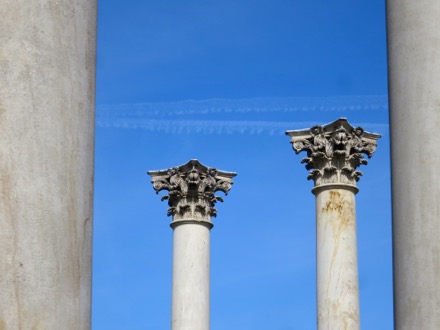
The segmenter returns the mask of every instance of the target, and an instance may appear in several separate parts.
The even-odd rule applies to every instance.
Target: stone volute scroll
[[[211,217],[215,217],[217,213],[215,206],[218,201],[223,202],[223,198],[214,194],[219,191],[227,195],[233,183],[232,179],[237,173],[221,171],[217,169],[208,167],[202,164],[198,160],[194,159],[185,164],[168,169],[156,171],[148,171],[147,173],[152,176],[152,181],[153,187],[157,193],[163,190],[168,191],[168,195],[163,196],[161,200],[168,200],[169,209],[167,215],[173,217],[172,225],[177,222],[188,221],[197,221],[209,223],[212,227]]]
[[[351,126],[345,118],[341,118],[333,122],[322,126],[315,126],[309,129],[287,131],[286,134],[291,137],[291,143],[293,148],[297,154],[303,151],[307,151],[307,156],[300,161],[306,164],[306,168],[310,170],[308,179],[314,181],[315,187],[338,184],[352,186],[357,191],[356,184],[362,173],[356,169],[361,165],[366,165],[367,161],[364,155],[371,157],[376,149],[377,144],[376,140],[382,135],[366,132],[363,128]]]

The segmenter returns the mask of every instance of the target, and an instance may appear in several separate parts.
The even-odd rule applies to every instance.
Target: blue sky
[[[206,165],[238,173],[230,193],[219,207],[211,234],[211,330],[307,330],[316,328],[315,242],[315,213],[311,182],[306,180],[307,172],[291,148],[285,130],[300,129],[346,117],[354,125],[362,125],[366,130],[382,134],[377,151],[363,170],[357,204],[361,321],[363,329],[392,329],[392,281],[389,147],[386,62],[385,3],[377,0],[293,1],[272,0],[170,1],[101,0],[99,4],[94,231],[93,329],[168,329],[170,321],[171,288],[172,234],[166,214],[167,205],[155,194],[145,171],[172,167],[196,158]]]

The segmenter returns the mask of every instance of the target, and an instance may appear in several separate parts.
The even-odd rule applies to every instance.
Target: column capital
[[[147,173],[152,176],[152,181],[153,187],[158,194],[161,190],[166,190],[170,193],[162,197],[161,201],[168,200],[169,207],[167,215],[173,217],[173,222],[196,221],[211,223],[211,216],[216,217],[217,211],[214,206],[217,201],[223,202],[222,198],[214,195],[218,191],[222,191],[227,195],[233,183],[232,179],[237,173],[221,171],[217,169],[208,167],[202,164],[198,160],[194,159],[183,165],[163,170],[155,171],[148,171]]]
[[[382,135],[367,132],[361,127],[354,127],[349,124],[346,118],[339,118],[338,120],[322,126],[317,125],[309,129],[286,131],[286,135],[291,137],[291,143],[293,148],[297,154],[303,151],[307,151],[307,157],[302,159],[301,162],[306,164],[306,169],[310,170],[308,180],[313,179],[315,187],[333,185],[348,185],[355,186],[362,173],[356,169],[361,165],[366,165],[368,161],[364,159],[364,154],[370,158],[373,154],[377,145],[376,141]]]

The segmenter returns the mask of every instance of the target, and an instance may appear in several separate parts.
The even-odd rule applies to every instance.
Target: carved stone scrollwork
[[[218,191],[222,191],[227,195],[233,183],[232,179],[237,173],[219,171],[214,168],[209,168],[203,165],[197,160],[191,160],[187,164],[169,169],[158,171],[149,171],[148,174],[152,176],[152,184],[157,193],[166,189],[169,193],[161,198],[168,201],[169,206],[168,215],[173,217],[173,221],[185,219],[204,221],[210,221],[211,216],[216,216],[217,212],[215,205],[217,201],[223,202],[222,198],[214,195]]]
[[[313,179],[316,186],[335,183],[355,185],[362,173],[356,169],[361,165],[366,165],[368,161],[364,159],[364,154],[370,158],[374,152],[377,145],[376,141],[381,135],[366,132],[360,127],[352,127],[345,118],[340,118],[334,122],[321,126],[315,126],[310,129],[286,132],[291,138],[292,147],[298,155],[301,151],[307,151],[307,157],[303,158],[301,162],[306,164],[306,168],[310,170],[308,180]]]

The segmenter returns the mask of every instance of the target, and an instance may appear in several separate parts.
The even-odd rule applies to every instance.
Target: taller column
[[[317,267],[317,316],[318,330],[351,330],[360,329],[358,275],[356,229],[355,195],[358,191],[356,184],[361,174],[356,167],[366,163],[363,153],[371,157],[376,148],[376,141],[380,135],[365,132],[361,127],[355,128],[348,124],[347,120],[343,118],[323,126],[315,126],[310,129],[286,132],[291,138],[292,146],[296,153],[307,151],[307,157],[301,160],[310,172],[308,179],[314,180],[315,186],[312,190],[316,197]]]
[[[392,176],[393,236],[394,292],[395,329],[440,329],[440,202],[440,136],[437,132],[440,126],[440,0],[387,0],[388,59]]]
[[[172,294],[172,313],[171,330],[209,330],[210,326],[210,229],[214,226],[210,218],[216,215],[215,203],[223,198],[214,195],[216,191],[221,191],[227,194],[231,187],[233,178],[237,174],[206,167],[196,160],[191,160],[185,165],[165,170],[148,172],[152,177],[153,186],[157,193],[163,190],[169,190],[169,195],[163,196],[162,200],[167,199],[169,204],[168,215],[173,217],[171,224],[173,231],[173,271]]]
[[[96,0],[61,0],[55,1],[3,0],[0,9],[0,208],[0,329],[90,329],[93,168],[95,83],[95,56]]]

